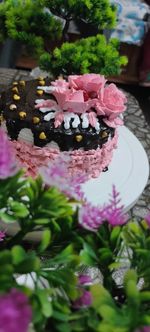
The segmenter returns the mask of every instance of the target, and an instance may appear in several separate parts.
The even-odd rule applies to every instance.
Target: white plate
[[[112,187],[114,184],[118,192],[119,191],[125,211],[127,211],[135,204],[139,197],[142,193],[147,183],[149,175],[149,164],[147,156],[145,151],[143,147],[139,141],[125,126],[119,128],[119,137],[118,148],[114,153],[112,161],[107,172],[101,174],[98,178],[87,181],[82,187],[86,197],[88,201],[95,205],[107,203],[109,198],[112,191]]]

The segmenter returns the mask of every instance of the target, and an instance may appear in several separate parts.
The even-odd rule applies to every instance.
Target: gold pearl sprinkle
[[[15,101],[19,101],[20,100],[20,96],[16,94],[14,94],[13,98]]]
[[[77,142],[81,142],[83,138],[83,136],[82,135],[78,135],[75,137]]]
[[[18,82],[13,82],[13,86],[17,86],[18,84]]]
[[[40,86],[45,86],[45,81],[44,80],[40,80],[39,83]]]
[[[38,124],[40,122],[40,118],[36,117],[32,117],[34,118],[32,119],[34,124]]]
[[[25,81],[24,80],[20,80],[19,83],[21,86],[25,86]]]
[[[41,140],[45,140],[47,138],[44,132],[41,132],[39,136],[39,137]]]
[[[20,111],[22,112],[19,112],[20,119],[25,119],[26,117],[26,112]]]
[[[13,93],[14,91],[17,95],[18,93],[19,92],[17,87],[13,87],[12,89]]]
[[[107,138],[108,137],[108,133],[105,131],[103,131],[101,135],[102,138]]]
[[[37,78],[39,81],[43,81],[44,79],[44,77],[40,76]]]
[[[9,107],[10,110],[13,111],[17,109],[17,106],[15,104],[11,104]]]
[[[42,96],[44,92],[43,90],[37,90],[37,94],[40,96]]]

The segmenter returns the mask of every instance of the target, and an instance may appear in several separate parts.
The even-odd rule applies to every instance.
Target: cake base
[[[95,150],[83,151],[85,150],[77,150],[66,152],[64,153],[69,155],[70,159],[69,166],[69,172],[71,175],[80,174],[85,175],[89,178],[94,178],[98,177],[103,170],[108,167],[112,159],[113,155],[113,150],[117,148],[118,134],[115,132],[115,136],[109,141],[102,146],[102,147]],[[46,147],[41,148],[30,144],[24,141],[11,141],[12,145],[15,150],[18,161],[21,167],[25,169],[26,174],[29,176],[36,177],[38,174],[41,167],[45,166],[49,163],[57,158],[62,152],[57,149]]]

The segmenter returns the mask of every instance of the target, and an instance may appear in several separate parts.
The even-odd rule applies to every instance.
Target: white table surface
[[[145,151],[143,147],[139,141],[131,132],[131,131],[124,126],[119,128],[119,135],[118,148],[114,151],[114,155],[111,163],[107,172],[103,172],[98,178],[90,180],[83,185],[83,190],[87,199],[94,205],[102,205],[108,202],[110,195],[112,191],[112,187],[114,184],[118,192],[119,191],[122,202],[125,211],[129,211],[131,207],[133,207],[142,193],[147,183],[149,175],[149,164],[147,156]]]

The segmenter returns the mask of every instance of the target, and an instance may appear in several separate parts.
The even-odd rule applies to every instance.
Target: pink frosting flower
[[[0,128],[0,179],[5,179],[5,178],[13,176],[17,171],[18,170],[17,167],[14,150],[13,151],[12,146],[6,134],[2,128]]]
[[[83,90],[87,92],[89,94],[95,92],[96,94],[93,94],[93,98],[95,95],[95,98],[99,90],[105,85],[106,81],[104,77],[98,74],[86,74],[82,75],[78,75],[80,76],[75,75],[69,76],[68,80],[69,82],[70,87],[75,89],[78,90]],[[92,97],[92,94],[91,94],[91,98]]]
[[[12,289],[9,294],[1,295],[0,298],[0,331],[5,332],[27,332],[29,327],[30,321],[31,323],[32,313],[31,308],[28,302],[28,300],[25,294],[16,289]]]
[[[51,81],[52,86],[61,88],[65,89],[69,88],[69,83],[65,80],[63,78],[59,78],[59,79],[52,82]]]
[[[84,96],[84,92],[81,90],[77,91],[72,92],[70,95],[67,96],[69,97],[66,101],[64,105],[64,109],[70,111],[68,112],[72,112],[80,114],[84,113],[89,110],[90,110],[91,107],[94,106],[95,103],[94,100],[89,100],[85,101]]]
[[[123,92],[118,89],[115,84],[110,84],[104,88],[104,87],[100,90],[99,95],[98,103],[96,105],[96,109],[99,115],[103,109],[105,115],[109,117],[109,120],[112,120],[116,118],[120,113],[124,112],[126,108],[125,104],[127,100]]]

